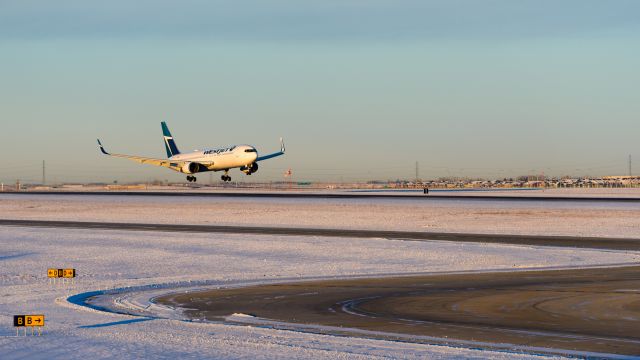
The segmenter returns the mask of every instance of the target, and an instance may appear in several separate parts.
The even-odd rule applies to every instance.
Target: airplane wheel
[[[224,175],[222,175],[221,178],[222,181],[226,181],[226,178],[228,178]]]
[[[231,181],[231,177],[229,176],[227,176],[227,181],[230,182]]]
[[[197,181],[197,179],[194,175],[194,177],[192,177],[192,181],[195,182]]]
[[[186,177],[187,181],[191,182],[192,181],[191,176],[188,176]]]

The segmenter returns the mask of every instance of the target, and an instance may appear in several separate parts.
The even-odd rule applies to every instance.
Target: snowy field
[[[165,286],[204,282],[223,285],[312,278],[413,273],[520,269],[640,263],[640,254],[629,252],[482,244],[460,244],[449,242],[406,242],[397,240],[213,234],[201,234],[2,227],[0,234],[0,262],[4,268],[0,278],[0,359],[167,358],[241,358],[262,359],[281,358],[310,359],[433,358],[437,359],[464,358],[529,359],[537,356],[463,348],[321,335],[301,332],[215,323],[197,323],[154,317],[143,318],[95,311],[69,303],[66,299],[71,295],[98,290],[159,284]],[[26,313],[45,313],[47,324],[43,337],[16,337],[11,315]],[[76,284],[67,286],[47,284],[46,272],[47,267],[75,267],[79,274]],[[84,198],[75,205],[93,208],[91,216],[100,217],[99,206],[85,203]],[[151,211],[136,220],[150,221]],[[55,212],[43,213],[48,218],[59,218]],[[155,214],[166,220],[163,209]],[[104,220],[120,220],[118,214]],[[152,201],[144,206],[154,206]]]
[[[640,238],[640,202],[518,201],[459,200],[355,199],[318,199],[182,197],[143,196],[19,195],[0,194],[0,217],[7,219],[26,219],[160,223],[305,227],[415,231],[590,236]]]

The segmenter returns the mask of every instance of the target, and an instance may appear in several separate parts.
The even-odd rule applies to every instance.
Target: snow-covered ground
[[[185,197],[140,196],[20,195],[0,194],[0,218],[11,219],[30,219],[197,224],[264,226],[312,227],[417,231],[592,236],[640,238],[640,202],[510,201],[445,200],[431,199],[425,200],[365,199],[312,199]]]
[[[134,317],[91,310],[66,302],[70,295],[97,290],[158,284],[164,285],[208,281],[222,285],[286,279],[360,275],[377,275],[424,272],[476,271],[480,270],[632,263],[640,263],[640,254],[632,252],[441,242],[404,242],[399,240],[214,234],[201,234],[0,227],[0,262],[3,270],[0,276],[0,359],[163,358],[314,358],[367,359],[378,358],[536,358],[531,355],[343,337],[224,324],[193,323],[172,319]],[[15,337],[12,314],[45,313],[47,323],[44,337]],[[74,286],[49,285],[45,274],[48,267],[75,267],[79,275]],[[95,209],[92,217],[102,216],[95,205],[78,200],[77,206]],[[117,207],[105,221],[119,220],[117,212],[127,207]],[[147,211],[141,218],[146,221],[152,213]],[[165,208],[155,214],[163,219]],[[36,205],[49,209],[52,204]],[[56,212],[52,212],[46,216],[56,218]]]

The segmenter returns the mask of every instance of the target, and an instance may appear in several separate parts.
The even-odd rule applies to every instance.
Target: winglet
[[[280,142],[281,146],[280,151],[270,154],[263,156],[261,156],[257,157],[255,161],[261,161],[273,158],[279,156],[284,155],[285,153],[285,147],[284,143],[283,138],[280,138]]]
[[[97,139],[98,144],[101,152],[106,155],[110,155],[104,148],[99,139]]]

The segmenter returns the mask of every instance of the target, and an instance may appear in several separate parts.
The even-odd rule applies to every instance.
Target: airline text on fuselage
[[[233,151],[236,147],[237,146],[231,146],[233,147],[223,148],[221,149],[207,150],[203,152],[204,155],[217,154],[219,154]]]

